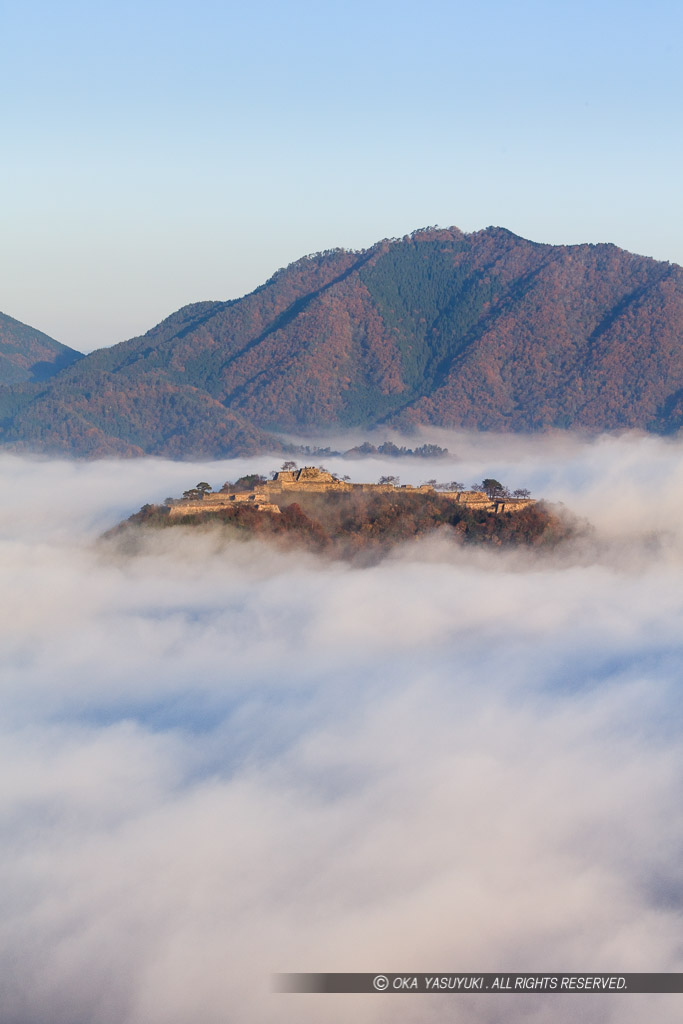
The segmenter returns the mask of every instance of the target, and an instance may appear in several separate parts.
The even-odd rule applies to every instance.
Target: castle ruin
[[[297,495],[351,491],[388,493],[395,492],[403,493],[408,492],[430,494],[437,494],[467,507],[497,513],[518,511],[535,503],[533,498],[505,498],[491,499],[484,491],[438,491],[432,486],[425,484],[418,486],[409,485],[354,483],[340,480],[325,470],[315,467],[305,467],[297,470],[286,470],[277,472],[272,480],[261,483],[252,490],[246,491],[223,490],[200,497],[174,501],[169,510],[171,516],[177,516],[217,510],[239,504],[247,504],[260,511],[281,512],[280,505],[296,500]]]

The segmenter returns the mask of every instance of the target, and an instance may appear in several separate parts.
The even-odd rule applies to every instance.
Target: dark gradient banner
[[[378,993],[383,994],[406,993],[530,993],[535,992],[572,993],[683,993],[683,973],[632,973],[628,974],[584,973],[482,973],[407,973],[403,974],[339,973],[290,973],[275,975],[273,980],[275,991],[289,993]]]

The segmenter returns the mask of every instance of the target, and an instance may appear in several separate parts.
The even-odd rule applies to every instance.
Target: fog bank
[[[216,486],[247,471],[278,468],[273,458],[192,465],[153,460],[76,463],[3,457],[0,547],[5,605],[2,620],[1,830],[0,1005],[11,1024],[166,1024],[248,1022],[530,1021],[673,1022],[680,1018],[680,996],[326,996],[273,994],[269,976],[275,971],[682,971],[681,662],[682,445],[649,437],[497,439],[432,435],[458,457],[441,460],[324,461],[329,468],[364,480],[395,472],[407,483],[492,476],[564,504],[594,527],[569,553],[550,557],[455,549],[442,536],[404,547],[376,567],[356,568],[244,542],[220,543],[212,533],[171,530],[151,537],[137,557],[129,559],[95,543],[100,532],[137,508],[206,479]]]

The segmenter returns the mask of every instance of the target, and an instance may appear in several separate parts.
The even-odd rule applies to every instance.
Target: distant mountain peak
[[[11,385],[34,381],[43,381],[82,358],[82,353],[60,343],[42,332],[23,323],[4,313],[0,313],[0,384]]]

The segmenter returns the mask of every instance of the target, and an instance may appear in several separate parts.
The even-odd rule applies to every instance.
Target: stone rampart
[[[203,499],[190,499],[174,502],[170,507],[170,515],[175,516],[211,511],[237,504],[249,504],[259,510],[281,512],[277,501],[296,499],[297,493],[306,494],[359,491],[363,493],[407,493],[435,494],[467,507],[498,513],[519,511],[535,503],[533,498],[510,498],[491,500],[484,491],[436,491],[433,486],[425,484],[419,486],[386,484],[352,483],[337,480],[329,473],[316,467],[305,467],[301,470],[281,471],[276,474],[273,480],[262,483],[253,491],[207,493]]]
[[[207,495],[202,499],[193,499],[178,501],[170,506],[169,515],[173,517],[184,515],[191,515],[215,511],[237,505],[248,505],[260,511],[268,511],[278,513],[282,511],[277,504],[271,502],[265,493],[259,492],[235,492],[229,493],[223,492]]]
[[[492,502],[496,513],[520,511],[535,504],[535,499],[527,498],[508,498]]]
[[[341,481],[334,481],[330,482],[314,480],[294,481],[287,481],[283,482],[275,480],[268,482],[261,486],[270,493],[279,495],[283,494],[300,492],[311,493],[324,493],[332,491],[339,492],[352,490],[354,485]]]

